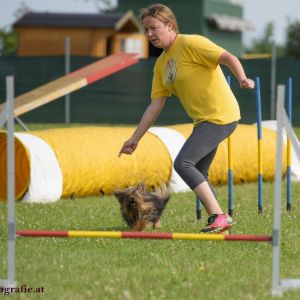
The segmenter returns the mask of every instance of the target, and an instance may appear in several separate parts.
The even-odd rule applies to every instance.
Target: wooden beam
[[[138,62],[138,54],[133,54],[122,53],[111,55],[98,61],[51,82],[41,86],[31,91],[21,95],[15,98],[14,109],[14,115],[18,116],[30,111],[45,104],[55,100],[92,83],[128,67]],[[0,116],[5,117],[4,111],[5,103],[0,104]]]

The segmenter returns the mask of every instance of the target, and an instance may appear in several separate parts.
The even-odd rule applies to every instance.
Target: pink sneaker
[[[210,216],[209,215],[207,227],[201,230],[200,232],[203,233],[218,233],[223,231],[234,225],[235,223],[231,217],[227,214],[214,214]]]

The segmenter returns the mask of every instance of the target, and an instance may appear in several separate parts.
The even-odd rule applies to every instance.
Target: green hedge
[[[152,71],[155,61],[155,57],[146,60],[142,60],[137,64],[71,94],[71,122],[109,124],[137,124],[143,112],[150,100],[150,94],[152,78]],[[64,56],[54,57],[36,57],[32,58],[24,57],[5,57],[0,59],[0,103],[5,100],[5,77],[12,74],[15,78],[15,95],[19,95],[64,75]],[[270,84],[271,64],[270,59],[258,59],[254,60],[241,60],[248,76],[253,78],[259,75],[261,82],[262,113],[264,119],[270,119]],[[300,106],[297,101],[300,97],[300,85],[296,83],[300,81],[300,59],[289,59],[285,58],[277,60],[277,83],[286,83],[288,77],[293,77],[293,125],[300,126]],[[21,118],[24,122],[35,123],[64,122],[64,98],[58,100],[25,114]],[[256,121],[255,92],[238,88],[238,83],[228,69],[223,67],[225,75],[231,74],[232,89],[240,104],[242,116],[241,123],[252,123]],[[176,98],[172,97],[167,103],[157,122],[159,124],[176,124],[190,121]],[[71,70],[75,70],[97,60],[95,57],[71,57]]]

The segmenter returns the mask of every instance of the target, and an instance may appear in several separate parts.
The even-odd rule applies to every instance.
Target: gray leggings
[[[174,167],[176,171],[192,190],[206,180],[215,196],[216,196],[215,191],[208,180],[208,172],[220,142],[232,134],[239,122],[235,122],[224,125],[220,125],[205,121],[194,127],[192,133],[186,141],[176,158],[174,162]]]

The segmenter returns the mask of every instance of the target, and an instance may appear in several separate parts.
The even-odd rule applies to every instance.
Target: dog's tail
[[[152,194],[156,195],[158,197],[166,204],[169,200],[171,195],[170,194],[168,190],[168,188],[166,184],[164,182],[161,186],[157,187],[153,193]]]

